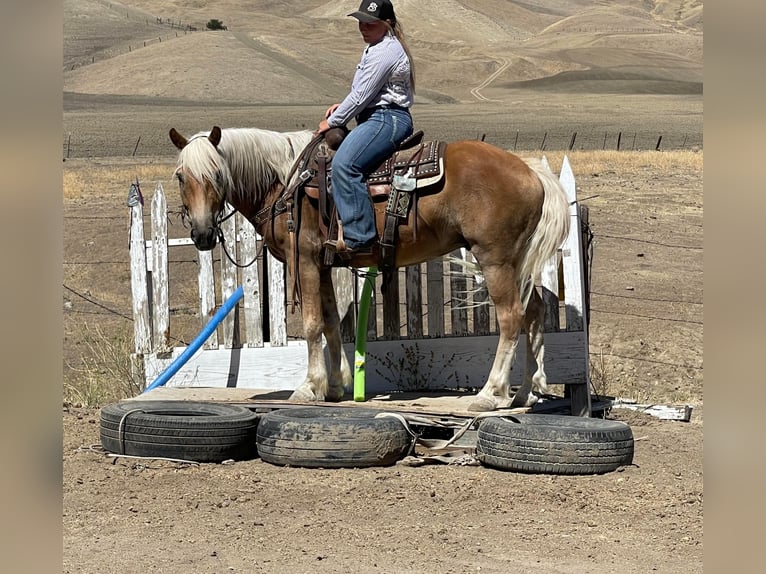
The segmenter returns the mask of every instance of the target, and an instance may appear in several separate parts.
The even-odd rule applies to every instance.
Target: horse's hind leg
[[[330,401],[340,401],[344,394],[344,388],[349,388],[352,383],[352,376],[350,366],[346,355],[343,351],[340,330],[340,318],[338,312],[335,292],[332,281],[331,269],[321,270],[320,283],[321,303],[324,322],[324,335],[327,343],[329,360],[328,370],[329,374],[328,387],[326,399]]]
[[[533,389],[543,394],[547,392],[547,381],[544,369],[544,326],[545,308],[541,297],[537,290],[533,289],[532,294],[526,309],[524,319],[526,331],[526,361],[523,384],[515,395],[511,404],[512,407],[526,407],[534,405],[538,399],[533,393]]]
[[[475,399],[468,407],[470,411],[488,411],[509,406],[510,402],[510,375],[523,319],[523,312],[521,302],[512,267],[505,263],[493,265],[482,264],[481,259],[477,256],[487,283],[489,293],[495,305],[499,327],[499,341],[494,361],[486,383]]]

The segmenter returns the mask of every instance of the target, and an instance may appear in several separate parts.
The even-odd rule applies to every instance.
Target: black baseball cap
[[[347,15],[357,19],[360,21],[370,23],[383,20],[389,20],[395,23],[396,19],[393,6],[390,0],[363,0],[360,5],[359,10]]]

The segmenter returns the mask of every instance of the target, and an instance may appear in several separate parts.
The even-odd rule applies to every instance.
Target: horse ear
[[[208,138],[214,147],[217,147],[220,142],[221,138],[221,128],[217,126],[214,126],[209,135]]]
[[[176,147],[181,150],[188,144],[188,140],[173,128],[171,128],[169,134],[171,140]]]

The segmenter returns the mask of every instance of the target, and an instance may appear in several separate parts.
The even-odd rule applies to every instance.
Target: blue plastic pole
[[[177,357],[155,380],[142,391],[142,394],[155,388],[163,385],[182,367],[210,336],[217,326],[234,307],[244,295],[243,287],[239,286],[236,290],[214,315],[197,336],[189,345],[182,354]]]

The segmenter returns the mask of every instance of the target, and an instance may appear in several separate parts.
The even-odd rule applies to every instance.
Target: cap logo
[[[378,7],[377,3],[373,2],[372,2],[368,5],[367,10],[369,12],[373,12],[377,11]]]

